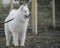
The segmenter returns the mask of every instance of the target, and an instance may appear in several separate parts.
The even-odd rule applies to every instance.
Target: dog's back
[[[11,10],[9,14],[5,20],[5,22],[14,18],[15,18],[15,15],[17,11],[18,10],[15,9]]]

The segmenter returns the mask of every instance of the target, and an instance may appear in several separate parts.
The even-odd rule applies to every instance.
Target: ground
[[[25,44],[25,47],[14,47],[12,46],[14,45],[10,44],[11,47],[8,48],[60,48],[60,31],[59,31],[55,29],[42,29],[44,28],[38,30],[38,34],[37,35],[31,32],[33,31],[29,30],[27,32],[27,36]],[[4,33],[0,33],[0,48],[6,48],[5,43],[5,38]],[[2,32],[2,31],[1,30],[1,32]]]

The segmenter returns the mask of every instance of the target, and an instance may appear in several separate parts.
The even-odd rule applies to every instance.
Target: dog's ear
[[[33,0],[28,0],[30,1],[26,4],[29,6],[32,1]]]
[[[21,4],[20,9],[22,10],[25,5],[26,5],[25,1],[21,1],[20,6]]]
[[[25,5],[21,5],[20,8],[20,10],[22,10],[24,6]]]
[[[25,3],[25,1],[21,1],[20,5],[24,5]]]

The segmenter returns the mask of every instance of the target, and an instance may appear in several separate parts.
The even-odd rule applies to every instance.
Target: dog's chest
[[[28,23],[18,22],[19,21],[15,22],[10,22],[9,25],[9,29],[13,31],[14,32],[19,32],[25,29],[28,25]]]

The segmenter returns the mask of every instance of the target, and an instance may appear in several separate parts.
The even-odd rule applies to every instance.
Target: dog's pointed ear
[[[25,5],[26,5],[25,1],[21,1],[20,5],[22,6],[20,6],[22,10]]]
[[[20,5],[25,5],[25,1],[21,1]]]
[[[21,5],[20,8],[20,10],[22,10],[24,6],[25,5]]]
[[[26,4],[29,6],[29,5],[32,1],[33,0],[28,0],[30,1]]]

